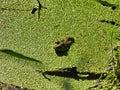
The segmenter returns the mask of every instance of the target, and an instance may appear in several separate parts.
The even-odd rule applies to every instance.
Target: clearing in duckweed
[[[97,90],[101,89],[106,90],[120,90],[120,84],[119,82],[120,78],[120,18],[120,0],[56,0],[39,0],[21,0],[2,0],[0,3],[0,65],[0,89],[5,90],[12,90],[16,89],[23,90],[93,90]],[[66,37],[70,37],[74,39],[74,42],[71,46],[71,41]]]

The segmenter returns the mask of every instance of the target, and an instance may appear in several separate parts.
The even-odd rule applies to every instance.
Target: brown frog
[[[68,37],[60,41],[56,41],[53,47],[54,48],[57,55],[60,56],[67,56],[68,54],[68,50],[69,52],[70,47],[75,41],[73,37]]]

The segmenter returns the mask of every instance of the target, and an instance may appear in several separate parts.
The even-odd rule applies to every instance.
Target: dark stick
[[[39,0],[37,0],[38,4],[39,4],[38,11],[38,20],[40,17],[40,11],[42,7],[42,6]]]
[[[38,11],[38,20],[40,17],[40,12],[41,8],[47,9],[47,8],[42,6],[39,0],[37,0],[38,4],[39,4]]]

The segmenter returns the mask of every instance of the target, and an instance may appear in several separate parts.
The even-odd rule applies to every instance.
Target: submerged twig
[[[47,9],[46,7],[42,6],[42,5],[39,0],[37,0],[38,4],[38,8],[35,7],[33,8],[31,13],[34,14],[35,14],[35,13],[38,9],[38,20],[40,17],[40,11],[42,8]]]
[[[40,17],[40,11],[42,7],[42,6],[39,0],[37,0],[39,6],[38,9],[38,20]]]
[[[1,11],[6,11],[4,10],[13,11],[31,11],[28,9],[19,9],[13,8],[9,8],[5,7],[7,8],[4,7],[2,8],[0,8]]]
[[[0,90],[36,90],[34,89],[25,88],[15,85],[6,83],[0,82]]]

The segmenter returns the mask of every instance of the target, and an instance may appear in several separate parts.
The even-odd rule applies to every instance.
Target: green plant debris
[[[113,54],[108,55],[110,47],[110,50],[114,49],[114,46],[119,46],[120,44],[119,40],[120,32],[119,28],[120,20],[120,14],[119,16],[120,11],[118,6],[120,6],[120,0],[112,0],[106,1],[110,4],[115,4],[116,8],[113,11],[111,6],[103,6],[98,2],[94,0],[40,0],[40,4],[48,8],[45,10],[39,7],[37,0],[2,0],[0,3],[0,81],[10,84],[17,85],[22,87],[26,87],[37,90],[84,90],[95,85],[94,82],[97,80],[99,83],[99,78],[103,75],[104,76],[101,80],[100,78],[102,89],[109,87],[109,88],[119,86],[118,80],[119,69],[113,72],[113,66],[111,72],[110,70],[106,71],[105,70],[112,60],[114,55],[114,60],[118,61],[118,56],[117,52]],[[53,50],[53,45],[56,40],[60,40],[66,37],[74,37],[75,42],[70,48],[67,56],[60,57],[56,55],[54,48]],[[70,68],[73,67],[77,67],[77,71],[80,74],[75,74],[80,79],[70,78],[64,75],[67,73],[71,74],[72,72],[68,72],[69,70],[63,73],[61,72],[66,70],[66,67]],[[52,81],[47,80],[42,74],[35,72],[35,70],[42,70],[47,78]],[[117,67],[120,64],[117,62],[114,63]],[[102,24],[100,20],[104,20]],[[32,9],[34,14],[31,14]],[[48,75],[50,73],[53,75]],[[36,11],[33,10],[35,8]],[[108,48],[108,50],[104,49]],[[59,72],[59,76],[57,75]],[[113,81],[111,84],[111,80]],[[58,70],[61,69],[62,71]]]

